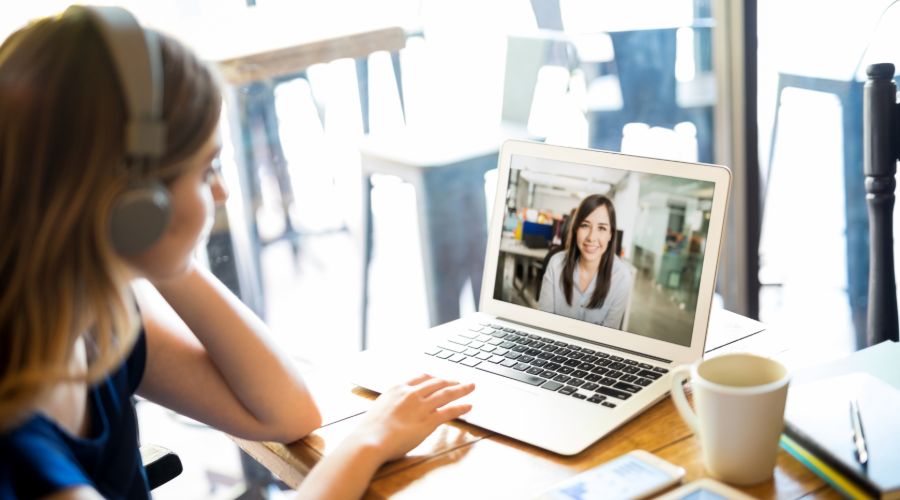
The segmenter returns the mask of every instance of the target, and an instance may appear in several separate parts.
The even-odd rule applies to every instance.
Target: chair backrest
[[[504,123],[527,127],[532,109],[532,105],[540,71],[545,66],[558,66],[566,68],[570,74],[577,67],[574,46],[562,32],[543,30],[539,30],[532,33],[508,36],[506,52],[501,119]]]
[[[140,447],[140,453],[147,477],[149,488],[152,490],[166,483],[181,474],[183,470],[182,464],[178,455],[167,449],[161,446],[153,444],[145,444]]]
[[[872,346],[885,340],[898,341],[898,318],[897,291],[894,270],[893,229],[893,218],[896,166],[900,151],[900,129],[897,125],[900,118],[900,108],[896,101],[896,85],[894,81],[894,65],[889,63],[870,65],[867,70],[868,77],[863,94],[863,141],[865,184],[869,215],[870,251],[870,262],[867,321],[867,343]]]

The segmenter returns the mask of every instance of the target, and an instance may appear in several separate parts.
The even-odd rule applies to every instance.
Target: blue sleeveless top
[[[143,375],[146,358],[146,339],[142,330],[133,350],[121,367],[89,389],[88,402],[90,406],[90,435],[85,438],[74,437],[42,414],[36,413],[19,426],[0,436],[0,499],[34,498],[52,494],[60,490],[81,485],[91,486],[106,498],[149,498],[149,488],[139,452],[137,422],[132,397]]]

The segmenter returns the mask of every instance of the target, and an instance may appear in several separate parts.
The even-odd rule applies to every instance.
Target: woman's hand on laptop
[[[421,375],[404,384],[393,387],[378,398],[350,439],[359,439],[383,453],[382,458],[384,462],[400,458],[420,443],[441,424],[457,418],[471,410],[471,404],[450,404],[475,390],[474,384],[466,384],[434,378],[429,375]]]
[[[474,384],[466,384],[434,378],[428,375],[422,375],[382,393],[362,419],[362,423],[333,451],[325,456],[310,472],[298,489],[298,498],[337,499],[360,498],[374,474],[384,462],[400,458],[420,443],[440,425],[464,414],[472,408],[469,404],[450,404],[474,390]]]

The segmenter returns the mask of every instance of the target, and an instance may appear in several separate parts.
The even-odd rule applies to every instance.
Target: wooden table
[[[383,465],[367,491],[366,498],[404,498],[427,499],[445,498],[486,499],[529,498],[558,482],[634,449],[644,449],[686,469],[685,482],[706,476],[697,439],[680,417],[670,398],[666,398],[633,420],[577,455],[568,457],[553,454],[463,422],[453,422],[441,426],[403,459]],[[332,451],[351,431],[376,394],[336,380],[323,370],[308,373],[308,382],[322,408],[325,425],[305,439],[287,445],[236,440],[243,449],[291,487],[297,487],[311,467],[324,455]],[[790,350],[783,337],[753,321],[723,310],[713,312],[708,343],[707,357],[729,352],[748,351],[776,358],[788,363]],[[774,479],[761,484],[740,489],[757,498],[840,498],[839,494],[783,450],[779,450]]]

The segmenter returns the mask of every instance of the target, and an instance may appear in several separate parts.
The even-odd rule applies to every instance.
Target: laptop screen
[[[715,182],[513,154],[505,187],[505,207],[493,294],[493,299],[681,346],[691,346],[715,187]]]

